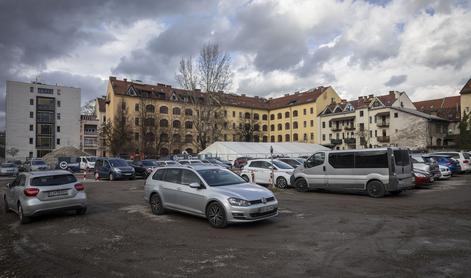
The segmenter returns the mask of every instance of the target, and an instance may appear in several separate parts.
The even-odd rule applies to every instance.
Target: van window
[[[330,153],[329,156],[329,164],[330,164],[335,168],[354,168],[354,153],[352,152],[342,152],[340,153]]]
[[[393,153],[394,153],[395,163],[398,166],[406,166],[410,164],[409,150],[394,150]]]
[[[386,151],[363,151],[361,152],[356,152],[355,155],[355,168],[388,168],[388,156]]]
[[[306,161],[306,168],[310,168],[324,164],[325,158],[325,153],[321,152],[317,153],[316,153],[313,155],[307,160]]]
[[[164,177],[164,181],[172,183],[176,183],[180,184],[181,180],[182,170],[180,169],[167,169],[167,170]]]
[[[161,170],[159,170],[155,172],[152,178],[154,179],[152,180],[163,180],[164,172],[167,170],[163,169]]]

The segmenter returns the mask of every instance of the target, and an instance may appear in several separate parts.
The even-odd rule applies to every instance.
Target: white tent
[[[298,143],[270,143],[268,142],[264,143],[242,142],[221,142],[219,141],[212,144],[204,150],[199,153],[199,155],[203,155],[207,157],[219,157],[231,161],[239,157],[246,156],[256,158],[270,158],[270,147],[273,146],[273,155],[293,156],[293,157],[305,155],[311,155],[317,151],[324,150],[330,150],[327,148],[318,144]]]

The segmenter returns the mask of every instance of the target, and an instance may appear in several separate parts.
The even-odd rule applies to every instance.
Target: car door
[[[8,204],[9,207],[13,209],[17,209],[14,207],[16,207],[15,205],[17,201],[14,199],[15,193],[14,195],[15,188],[19,183],[21,176],[25,176],[24,175],[20,175],[16,177],[15,180],[10,183],[8,187],[5,191],[6,196],[6,200]]]
[[[193,213],[204,215],[205,211],[205,198],[206,189],[204,189],[203,183],[196,173],[188,169],[182,169],[182,179],[180,189],[178,193],[178,200],[179,206],[183,209]],[[192,183],[197,183],[203,186],[202,188],[191,188],[189,185]]]
[[[110,176],[111,170],[111,166],[109,162],[110,161],[104,160],[103,163],[102,167],[100,169],[100,177],[105,178],[109,178]]]
[[[272,167],[274,167],[274,170],[272,171],[276,171],[276,167],[274,166],[269,162],[265,161],[261,161],[261,167],[259,170],[257,175],[259,180],[259,183],[264,184],[269,184],[272,182],[271,179]]]
[[[163,179],[160,184],[160,189],[162,196],[164,204],[167,206],[180,209],[181,208],[178,203],[178,197],[182,187],[181,182],[182,169],[174,168],[166,169],[164,174]]]
[[[305,161],[303,173],[304,173],[310,188],[325,188],[327,185],[327,179],[325,163],[325,156],[326,156],[325,152],[319,152],[314,154]]]
[[[10,207],[16,210],[17,210],[17,203],[20,199],[21,194],[23,194],[23,191],[25,187],[26,181],[26,176],[24,175],[20,175],[18,181],[12,189],[12,202]]]

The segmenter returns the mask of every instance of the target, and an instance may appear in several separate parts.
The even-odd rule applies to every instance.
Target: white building
[[[98,135],[99,121],[95,115],[81,115],[80,128],[80,149],[85,152],[95,157],[98,153]]]
[[[19,151],[14,158],[23,159],[30,157],[41,157],[55,149],[66,146],[80,147],[80,132],[81,92],[80,88],[44,84],[36,82],[30,83],[11,81],[7,81],[6,92],[6,151],[14,148]],[[7,159],[13,157],[6,153]]]

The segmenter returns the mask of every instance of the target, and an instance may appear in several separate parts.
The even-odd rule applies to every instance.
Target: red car
[[[432,184],[434,180],[431,174],[427,172],[419,170],[415,170],[414,169],[413,174],[415,178],[415,185],[417,186],[424,185],[428,185]]]

